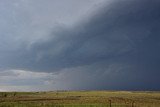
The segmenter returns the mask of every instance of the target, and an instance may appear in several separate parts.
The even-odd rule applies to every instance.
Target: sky
[[[41,91],[64,90],[160,90],[160,35],[160,0],[0,0],[0,91]]]

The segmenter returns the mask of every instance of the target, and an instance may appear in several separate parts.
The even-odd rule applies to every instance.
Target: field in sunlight
[[[160,92],[150,92],[123,91],[55,91],[51,92],[1,92],[0,95],[0,107],[160,107]]]

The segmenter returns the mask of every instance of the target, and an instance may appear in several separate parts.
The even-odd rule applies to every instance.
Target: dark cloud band
[[[81,73],[87,72],[90,74],[96,74],[96,76],[91,77],[90,82],[95,82],[94,78],[98,78],[96,82],[100,85],[94,86],[88,85],[86,89],[125,89],[160,89],[157,82],[160,74],[159,70],[160,56],[160,42],[159,32],[160,26],[160,2],[157,0],[153,1],[147,0],[122,0],[120,1],[115,1],[108,7],[104,7],[97,13],[88,19],[88,21],[73,28],[60,27],[58,31],[50,34],[48,41],[42,42],[37,42],[32,44],[30,48],[22,47],[17,50],[11,52],[3,55],[5,57],[1,57],[2,63],[0,68],[7,69],[25,69],[33,71],[53,72],[57,72],[65,69],[78,68],[81,67],[85,70]],[[147,85],[152,83],[152,86]],[[87,76],[86,79],[87,82]]]

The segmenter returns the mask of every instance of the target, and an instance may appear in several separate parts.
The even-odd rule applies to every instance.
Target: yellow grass
[[[0,107],[6,107],[3,105],[6,105],[8,107],[17,107],[18,104],[19,106],[20,107],[31,107],[31,105],[34,107],[54,107],[55,105],[59,107],[71,107],[69,106],[76,107],[109,107],[111,102],[111,106],[114,107],[160,107],[160,92],[147,92],[125,91],[54,91],[52,92],[16,92],[0,93]]]

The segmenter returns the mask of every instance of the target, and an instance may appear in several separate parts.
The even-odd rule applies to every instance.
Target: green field
[[[52,92],[1,92],[0,95],[0,107],[111,107],[109,106],[114,107],[160,107],[160,92],[153,92],[127,91],[54,91]]]

